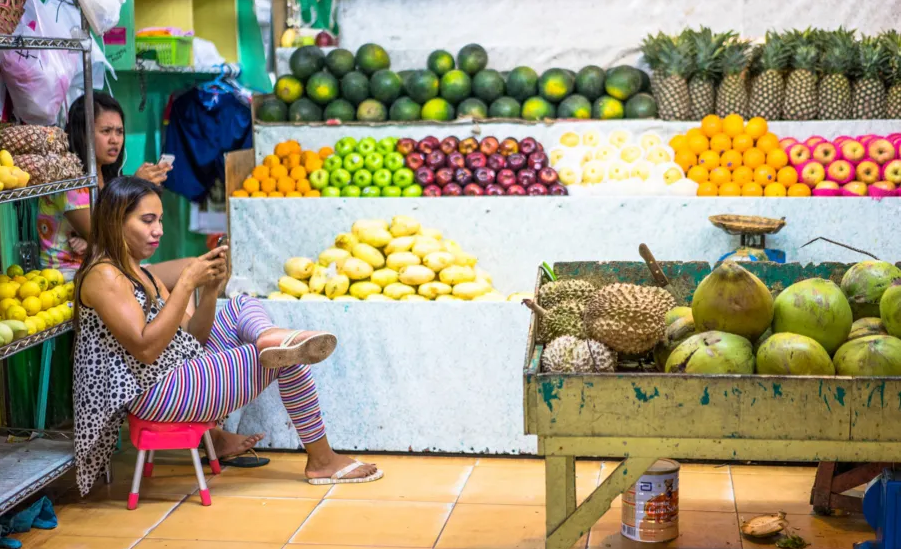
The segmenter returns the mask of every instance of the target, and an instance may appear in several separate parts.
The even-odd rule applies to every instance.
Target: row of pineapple
[[[660,117],[666,120],[700,120],[709,113],[724,116],[735,113],[747,118],[760,116],[768,120],[796,120],[892,119],[901,118],[901,35],[893,30],[874,36],[857,37],[855,31],[841,28],[834,30],[807,29],[782,32],[769,31],[762,43],[753,44],[731,32],[715,33],[703,26],[700,30],[687,29],[675,37],[663,34],[649,35],[642,44],[643,57],[654,72],[651,81],[654,95],[658,102]]]
[[[28,185],[36,185],[76,178],[84,175],[84,169],[78,156],[68,151],[69,146],[67,134],[59,127],[32,125],[9,125],[0,129],[0,186],[0,190],[8,190]]]

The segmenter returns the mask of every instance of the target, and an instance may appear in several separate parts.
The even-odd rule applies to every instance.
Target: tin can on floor
[[[679,463],[668,458],[657,461],[622,497],[622,535],[632,540],[642,542],[663,542],[675,539],[679,534],[678,517]]]

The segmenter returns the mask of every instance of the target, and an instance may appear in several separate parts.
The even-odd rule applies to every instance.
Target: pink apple
[[[869,186],[869,190],[870,194],[876,196],[877,193],[873,191],[877,189],[881,191],[883,196],[894,196],[898,188],[896,184],[890,181],[886,181],[882,180],[884,181],[879,181]]]
[[[833,197],[841,195],[841,189],[839,185],[832,181],[824,181],[817,184],[815,188],[811,191],[813,196],[822,197]]]
[[[812,157],[823,165],[828,165],[832,162],[837,159],[838,151],[835,146],[827,141],[823,141],[815,145],[812,153]]]
[[[865,183],[858,181],[854,181],[847,184],[842,187],[842,194],[845,196],[868,196],[868,187]]]
[[[875,162],[871,160],[865,160],[856,165],[856,177],[858,181],[868,184],[872,184],[879,180],[880,176],[880,166]]]
[[[866,156],[866,148],[858,141],[849,139],[843,142],[839,148],[842,158],[856,165],[859,162]]]
[[[890,141],[897,138],[901,138],[901,133],[892,133],[885,137],[890,140]]]
[[[855,173],[854,166],[849,162],[845,160],[835,160],[829,164],[826,171],[828,180],[839,184],[843,184],[851,181]]]
[[[787,152],[790,147],[798,142],[798,140],[794,138],[788,137],[780,140],[779,142],[780,148]]]
[[[815,189],[840,189],[841,185],[834,181],[826,180],[816,184]]]
[[[797,167],[799,179],[803,183],[807,184],[810,188],[814,188],[817,184],[825,180],[826,175],[824,166],[815,160],[808,160],[807,162]]]
[[[879,138],[870,141],[867,146],[867,151],[870,158],[880,164],[884,164],[896,157],[896,151],[894,146],[888,140]]]
[[[842,135],[833,140],[833,144],[837,145],[835,146],[840,146],[842,142],[852,139],[850,136]]]
[[[827,140],[821,136],[811,136],[813,137],[809,137],[804,143],[809,146],[808,147],[812,148],[816,146],[818,144]]]
[[[808,161],[811,157],[811,149],[806,145],[801,143],[797,143],[792,145],[787,152],[791,164],[796,167]]]
[[[882,168],[881,176],[882,180],[891,182],[897,185],[901,185],[901,159],[894,159],[885,164]]]
[[[866,134],[868,135],[858,136],[858,141],[859,141],[864,145],[866,145],[871,141],[878,138],[878,136],[871,134]]]

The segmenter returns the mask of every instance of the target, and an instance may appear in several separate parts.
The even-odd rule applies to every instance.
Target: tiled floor
[[[152,479],[143,482],[139,509],[127,512],[125,504],[135,454],[128,452],[115,457],[115,483],[101,486],[83,501],[72,490],[55,502],[61,526],[49,531],[36,530],[19,537],[28,549],[347,549],[352,548],[527,549],[544,547],[544,462],[528,459],[369,456],[385,471],[385,478],[375,483],[324,487],[312,486],[304,481],[305,454],[268,453],[273,462],[258,469],[225,469],[220,477],[209,477],[213,506],[201,507],[190,462],[178,454],[159,454]],[[816,549],[849,548],[854,543],[875,537],[861,516],[822,519],[812,515],[808,500],[815,469],[696,465],[685,464],[680,476],[680,538],[662,546],[694,549],[772,547],[772,542],[759,544],[739,536],[738,523],[757,514],[786,511],[792,529]],[[649,547],[624,539],[619,533],[621,506],[619,500],[576,546],[581,548],[606,549]],[[581,501],[612,471],[616,463],[580,460],[577,464],[577,495]]]

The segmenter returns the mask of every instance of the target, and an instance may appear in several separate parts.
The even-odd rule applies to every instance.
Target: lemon
[[[21,307],[24,308],[28,316],[33,316],[42,310],[42,300],[37,297],[34,296],[23,299]]]
[[[4,313],[10,306],[17,305],[21,305],[21,303],[18,299],[14,298],[5,298],[0,301],[0,314]]]
[[[73,315],[73,306],[69,302],[58,307],[63,315],[64,320],[68,321],[72,319]]]
[[[37,326],[33,320],[33,319],[29,317],[24,319],[23,322],[27,328],[27,335],[32,335],[37,332]]]
[[[4,283],[9,282],[12,280],[11,277],[10,277],[5,274],[0,274],[0,283]]]
[[[41,276],[48,280],[51,289],[52,288],[58,285],[63,284],[64,280],[61,272],[55,269],[45,269],[39,272]]]
[[[47,327],[52,326],[52,317],[47,311],[43,311],[38,313],[35,317],[41,319]]]
[[[13,305],[6,310],[5,315],[5,320],[13,320],[24,321],[28,316],[25,309],[19,305]]]
[[[37,270],[33,270],[24,274],[25,278],[29,280],[31,280],[36,276],[40,275],[41,271]]]
[[[24,271],[22,267],[18,265],[12,265],[7,269],[6,273],[9,277],[13,277],[20,276],[24,275]]]
[[[75,286],[74,282],[68,282],[63,286],[66,290],[66,299],[70,301],[74,299],[75,290]]]
[[[28,280],[25,276],[21,275],[18,275],[13,278],[13,282],[15,282],[20,285],[28,281]]]
[[[46,330],[47,326],[46,322],[39,316],[34,316],[30,317],[27,320],[33,321],[35,325],[38,332]]]
[[[16,297],[18,286],[15,282],[2,282],[0,285],[0,300]]]
[[[45,291],[45,290],[49,289],[49,281],[43,277],[38,275],[32,278],[31,281],[39,285],[41,291]]]
[[[28,297],[39,296],[42,290],[38,283],[34,280],[30,281],[27,281],[21,285],[18,291],[18,297],[23,300]]]
[[[55,295],[56,301],[55,305],[59,305],[67,301],[67,290],[63,287],[59,286],[50,291]]]
[[[54,326],[59,324],[63,322],[64,318],[61,312],[55,307],[46,311],[50,316],[52,320],[52,325]]]
[[[48,290],[41,293],[39,297],[41,304],[41,310],[46,310],[56,305],[56,296],[55,292]]]

